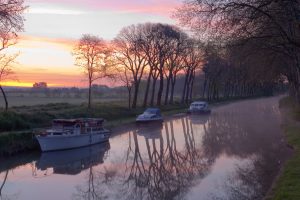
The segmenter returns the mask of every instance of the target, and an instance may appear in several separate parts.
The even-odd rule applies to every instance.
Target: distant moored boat
[[[163,120],[160,110],[157,108],[149,108],[145,110],[143,114],[140,115],[136,118],[136,122],[150,122],[157,121],[155,122],[159,121],[159,122],[163,121]]]
[[[188,110],[188,113],[194,113],[203,114],[207,114],[211,113],[211,111],[207,102],[203,101],[196,101],[192,103],[191,104]]]
[[[98,118],[84,118],[80,119],[54,119],[53,121],[52,128],[47,130],[44,132],[36,136],[39,143],[42,151],[50,151],[68,149],[92,145],[98,143],[104,142],[109,140],[110,134],[108,130],[103,128],[104,119]]]

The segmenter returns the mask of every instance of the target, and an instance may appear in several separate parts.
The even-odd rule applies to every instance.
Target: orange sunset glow
[[[152,22],[175,23],[170,17],[173,10],[179,5],[180,1],[175,0],[159,1],[146,1],[142,3],[138,1],[134,1],[125,4],[120,1],[116,0],[108,2],[100,2],[90,0],[83,4],[82,1],[73,1],[29,0],[24,2],[29,6],[25,13],[24,32],[19,33],[18,43],[7,50],[12,53],[18,53],[17,64],[14,68],[14,77],[18,80],[7,80],[1,83],[6,86],[10,86],[31,87],[33,83],[42,81],[47,82],[48,86],[53,87],[86,87],[85,77],[80,69],[74,65],[74,58],[71,53],[76,43],[82,34],[91,34],[99,36],[108,41],[113,39],[118,33],[122,27],[137,23]]]

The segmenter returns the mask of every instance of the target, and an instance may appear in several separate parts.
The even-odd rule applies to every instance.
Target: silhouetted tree
[[[132,25],[122,29],[113,42],[115,50],[115,56],[118,65],[124,66],[128,71],[132,73],[134,89],[132,106],[134,109],[137,105],[137,101],[139,92],[140,83],[144,73],[145,68],[148,64],[146,56],[142,50],[140,42],[142,39],[142,25]]]
[[[75,58],[76,65],[80,67],[88,78],[88,89],[89,87],[88,96],[88,108],[91,109],[91,96],[92,84],[97,80],[107,77],[112,77],[113,75],[112,67],[105,62],[109,54],[109,50],[104,40],[96,36],[91,35],[87,34],[84,34],[79,41],[72,53]]]
[[[24,19],[22,15],[26,7],[23,0],[4,0],[0,2],[0,53],[1,51],[0,60],[0,82],[9,77],[13,72],[13,64],[18,54],[12,55],[8,55],[4,50],[13,45],[16,44],[17,32],[23,31],[23,23]],[[0,83],[0,88],[5,100],[5,110],[9,109],[8,108],[8,102],[5,93]]]
[[[228,66],[238,67],[240,71],[236,71],[237,75],[242,72],[241,76],[245,76],[249,64],[258,62],[267,66],[262,69],[258,69],[263,65],[260,65],[255,68],[251,67],[251,75],[247,73],[248,78],[256,78],[255,75],[262,72],[267,71],[274,75],[279,73],[288,79],[290,86],[291,95],[300,102],[300,67],[299,61],[300,41],[299,16],[300,6],[299,1],[289,0],[285,1],[269,0],[255,0],[251,1],[231,0],[196,0],[187,0],[184,4],[178,11],[176,15],[182,23],[190,27],[200,37],[204,40],[211,42],[219,42],[223,48],[234,45],[238,49],[236,52],[247,47],[247,54],[252,56],[242,55],[248,59],[246,65],[244,62],[231,64],[227,59]],[[237,81],[233,89],[228,87],[226,90],[231,90],[235,91],[240,90],[253,90],[250,88],[260,88],[259,78],[257,78],[257,82],[249,88],[249,82],[245,80],[242,87],[235,88]],[[270,77],[268,76],[263,82],[264,87],[269,84]],[[237,79],[235,75],[232,79]],[[235,81],[230,80],[231,83]]]

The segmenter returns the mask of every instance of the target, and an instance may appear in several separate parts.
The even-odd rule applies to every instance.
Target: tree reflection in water
[[[106,172],[103,167],[97,173],[89,171],[95,175],[89,177],[88,183],[94,181],[93,187],[96,185],[100,187],[95,190],[99,194],[87,195],[91,190],[85,190],[86,194],[80,196],[86,199],[101,199],[110,196],[109,193],[123,199],[166,199],[183,198],[189,187],[193,186],[195,178],[200,179],[207,174],[213,161],[205,156],[201,148],[201,142],[197,146],[195,142],[195,136],[193,130],[191,121],[187,118],[183,118],[176,122],[181,122],[184,143],[178,147],[178,142],[174,130],[173,121],[164,122],[164,132],[162,126],[156,127],[140,128],[128,133],[129,141],[126,156],[124,170],[117,169],[109,181],[105,181]],[[77,192],[84,193],[82,189]],[[143,141],[144,148],[141,146]]]
[[[2,182],[0,186],[0,199],[4,199],[4,197],[2,195],[2,191],[7,180],[8,176],[9,170],[6,170],[4,174],[4,177]]]
[[[189,199],[190,192],[193,187],[201,187],[201,182],[211,171],[217,159],[225,155],[229,159],[236,159],[237,163],[213,188],[209,188],[210,194],[202,199],[249,199],[253,200],[262,198],[268,189],[279,169],[280,165],[287,153],[284,143],[281,139],[279,131],[277,110],[270,106],[259,105],[255,109],[260,111],[261,115],[245,115],[248,110],[238,112],[234,111],[222,110],[209,116],[198,116],[184,117],[171,121],[164,122],[162,126],[140,127],[128,133],[128,145],[123,159],[98,167],[96,171],[90,170],[93,175],[88,177],[88,187],[92,185],[93,190],[81,190],[82,186],[78,187],[78,192],[83,199],[184,199]],[[267,123],[263,123],[267,119]]]
[[[0,178],[4,177],[3,178],[3,180],[0,179],[1,180],[0,183],[1,184],[0,187],[0,200],[12,200],[19,199],[20,195],[20,193],[18,192],[10,194],[4,194],[3,191],[4,188],[6,183],[7,183],[8,179],[9,172],[12,172],[12,170],[7,170],[3,172],[0,172]]]
[[[263,199],[266,193],[270,187],[276,174],[278,174],[281,165],[288,156],[290,152],[286,147],[280,131],[280,118],[278,108],[267,105],[258,104],[255,108],[244,108],[244,112],[239,110],[238,112],[234,111],[218,112],[211,116],[206,132],[203,139],[203,145],[204,151],[212,157],[217,157],[224,153],[228,156],[247,160],[245,163],[237,164],[235,168],[220,185],[223,191],[227,191],[225,195],[216,193],[212,194],[209,199],[224,199],[237,200],[241,199],[248,200],[258,200]],[[245,112],[258,111],[256,115],[245,115]]]

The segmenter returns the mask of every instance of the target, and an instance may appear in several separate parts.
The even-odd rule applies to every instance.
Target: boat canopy
[[[89,126],[101,126],[104,121],[104,119],[102,118],[79,118],[77,119],[54,119],[53,121],[53,125],[56,126],[74,126],[76,124],[87,124]]]
[[[195,102],[194,102],[190,105],[196,105],[194,106],[199,105],[207,105],[208,103],[204,101],[197,101]]]
[[[147,109],[146,109],[144,113],[152,114],[161,115],[160,109],[156,108],[149,108]]]

